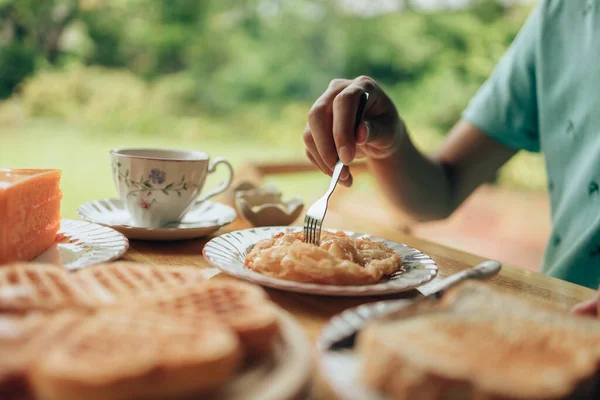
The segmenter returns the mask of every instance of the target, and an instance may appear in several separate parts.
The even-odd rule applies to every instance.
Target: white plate
[[[128,212],[120,199],[105,199],[92,201],[81,205],[78,209],[78,216],[84,220],[111,227],[131,239],[165,241],[191,239],[210,235],[222,227],[234,221],[237,217],[235,210],[228,206],[218,203],[207,201],[195,205],[187,212],[182,221],[159,228],[147,228],[133,226]]]
[[[304,283],[274,278],[256,272],[246,268],[244,261],[246,256],[252,247],[259,241],[273,236],[288,229],[297,231],[303,228],[275,227],[266,227],[241,230],[223,234],[213,239],[206,244],[203,250],[204,258],[215,267],[230,275],[265,286],[288,291],[333,296],[369,296],[396,293],[415,288],[433,279],[437,273],[437,265],[430,257],[415,249],[403,244],[372,236],[345,231],[349,236],[367,238],[377,241],[381,241],[394,250],[402,259],[404,270],[393,275],[389,280],[376,284],[351,286],[331,285]]]
[[[308,385],[311,378],[312,368],[312,352],[310,344],[302,329],[288,313],[279,310],[280,317],[279,321],[281,333],[280,337],[277,341],[272,355],[246,367],[219,393],[210,397],[210,400],[281,400],[304,399],[309,398],[303,394],[310,389]]]
[[[50,263],[62,266],[70,270],[78,269],[87,266],[112,261],[120,258],[127,252],[129,245],[127,238],[113,229],[88,222],[62,219],[59,234],[64,237],[32,261],[37,262]]]
[[[385,396],[361,384],[361,365],[359,357],[352,349],[342,350],[327,350],[330,344],[343,338],[366,320],[370,320],[389,311],[396,310],[408,304],[411,300],[389,300],[371,303],[348,309],[330,319],[322,330],[317,342],[319,367],[325,379],[336,394],[343,400],[386,400]]]

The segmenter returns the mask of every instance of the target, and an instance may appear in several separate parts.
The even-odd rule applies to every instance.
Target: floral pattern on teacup
[[[139,203],[138,201],[138,206],[143,209],[147,210],[151,208],[151,206],[155,203],[157,203],[156,199],[152,199],[151,201],[147,201],[144,199],[140,199]]]
[[[166,174],[164,171],[157,169],[152,169],[150,172],[149,176],[149,180],[153,182],[151,183],[157,184],[163,184],[166,178]]]
[[[162,187],[155,187],[155,185],[161,185],[165,183],[167,179],[165,171],[155,168],[151,170],[146,179],[142,174],[137,181],[130,176],[130,170],[128,169],[123,173],[121,170],[121,162],[116,162],[112,165],[114,174],[117,176],[118,182],[125,184],[128,189],[127,197],[133,196],[134,197],[143,196],[138,203],[138,206],[143,209],[150,209],[153,204],[159,203],[154,194],[159,192],[167,196],[174,194],[181,198],[183,192],[187,192],[190,188],[194,188],[196,185],[187,185],[185,173],[178,182],[171,182]]]

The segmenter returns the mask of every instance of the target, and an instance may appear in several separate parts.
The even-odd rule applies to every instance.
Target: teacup
[[[233,169],[230,163],[222,157],[216,157],[211,162],[208,154],[198,151],[159,149],[128,148],[110,150],[114,183],[120,196],[121,200],[129,212],[133,223],[140,227],[160,227],[173,222],[179,221],[194,204],[204,201],[226,190],[230,185],[233,178]],[[200,196],[208,174],[214,172],[218,164],[224,164],[229,170],[229,177],[216,188]]]

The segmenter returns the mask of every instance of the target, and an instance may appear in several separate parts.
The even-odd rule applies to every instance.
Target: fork
[[[305,216],[304,223],[304,232],[305,242],[320,246],[321,232],[323,221],[327,211],[328,203],[330,197],[336,187],[344,166],[339,157],[334,168],[329,187],[323,196],[310,206]],[[355,132],[363,118],[369,96],[368,92],[363,92],[361,96],[357,110],[354,128]]]

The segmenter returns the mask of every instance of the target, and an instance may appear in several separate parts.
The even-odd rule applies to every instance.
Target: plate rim
[[[76,267],[69,267],[68,264],[61,263],[61,267],[71,271],[85,268],[104,263],[107,263],[115,261],[121,258],[129,251],[130,247],[129,239],[122,233],[110,227],[88,221],[65,218],[61,218],[60,222],[60,226],[57,234],[63,234],[64,225],[65,223],[83,226],[98,227],[114,235],[115,239],[119,239],[123,242],[118,252],[107,258],[99,260]],[[40,257],[53,246],[57,246],[61,243],[55,243],[35,258]],[[93,245],[101,247],[105,245],[101,243],[96,243]],[[68,231],[65,236],[70,238],[73,236],[68,236]]]
[[[312,354],[312,345],[303,327],[291,313],[278,306],[276,311],[280,328],[280,334],[278,339],[282,342],[285,348],[283,350],[287,353],[293,351],[299,359],[295,360],[294,366],[297,367],[302,363],[302,368],[300,372],[295,367],[293,378],[286,381],[273,381],[273,376],[267,376],[264,382],[268,382],[267,389],[261,393],[252,393],[248,396],[243,398],[250,400],[290,400],[295,399],[306,390],[310,389],[310,384],[312,376],[312,367],[313,363]],[[227,397],[217,397],[222,400],[228,399]]]
[[[168,235],[175,235],[179,233],[195,234],[192,232],[210,230],[213,232],[233,222],[238,218],[237,211],[229,205],[214,201],[206,200],[207,203],[215,204],[228,210],[232,213],[224,219],[222,223],[215,224],[210,226],[196,227],[159,228],[137,227],[132,225],[114,224],[109,224],[96,219],[91,218],[83,209],[86,205],[90,205],[94,202],[101,201],[118,202],[122,205],[122,201],[117,198],[112,197],[108,198],[91,200],[79,205],[77,209],[77,214],[82,220],[111,228],[116,230],[125,235],[136,235],[136,232],[142,232],[141,235],[145,234]],[[142,240],[170,240],[169,239],[144,239]]]
[[[318,348],[316,358],[317,358],[316,362],[318,370],[323,379],[326,383],[340,400],[389,400],[386,396],[380,393],[375,392],[371,389],[359,383],[359,381],[354,381],[353,386],[346,386],[337,379],[334,378],[335,374],[328,372],[332,370],[326,366],[327,358],[332,356],[332,351],[322,351]],[[358,395],[356,389],[367,392],[364,396]],[[357,357],[357,354],[348,354],[348,357]]]
[[[357,381],[350,387],[345,386],[339,379],[334,378],[340,374],[330,370],[326,365],[327,358],[339,351],[329,349],[328,346],[334,341],[340,339],[339,335],[334,335],[330,332],[345,330],[344,328],[348,328],[348,324],[354,325],[375,319],[377,316],[385,313],[387,307],[396,307],[412,303],[415,299],[395,299],[391,300],[382,300],[370,302],[351,307],[335,314],[321,327],[315,345],[317,362],[319,370],[324,379],[334,392],[338,396],[342,399],[349,400],[363,400],[370,399],[385,400],[387,396],[376,392]],[[349,357],[359,358],[354,348],[342,351]],[[356,388],[366,392],[367,397],[356,395],[350,395],[350,393],[356,393]],[[342,328],[336,328],[336,322],[347,325]]]
[[[272,227],[260,227],[248,228],[225,233],[209,240],[203,247],[202,255],[212,266],[229,275],[267,287],[275,289],[299,293],[323,296],[353,297],[379,296],[400,293],[417,288],[433,280],[437,275],[439,268],[436,262],[428,255],[417,249],[407,245],[380,237],[346,230],[324,229],[330,232],[343,232],[350,235],[364,236],[374,239],[399,245],[418,255],[425,257],[429,272],[428,276],[415,285],[401,286],[386,285],[388,282],[369,285],[332,285],[298,282],[270,277],[245,268],[243,273],[232,270],[214,261],[207,252],[220,240],[224,240],[229,235],[251,231],[259,229],[265,231],[274,231],[274,234],[289,229],[296,231],[303,229],[298,226],[274,226]]]

